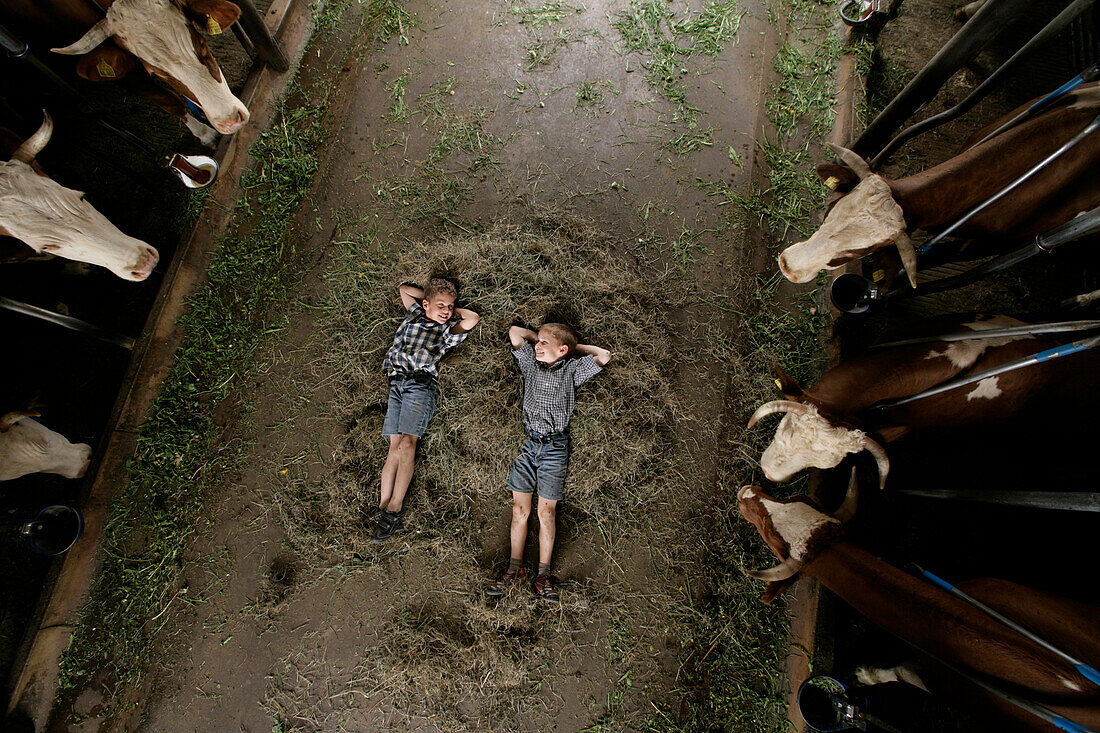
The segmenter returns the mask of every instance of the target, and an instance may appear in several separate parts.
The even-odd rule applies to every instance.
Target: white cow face
[[[814,405],[806,405],[804,412],[787,412],[779,423],[774,439],[762,454],[760,465],[768,479],[775,482],[786,481],[799,472],[810,467],[825,469],[835,467],[849,454],[863,451],[866,447],[866,435],[861,431],[833,425],[820,415]]]
[[[106,18],[95,25],[78,41],[69,47],[52,49],[61,54],[78,55],[87,53],[109,38],[138,58],[149,72],[163,79],[180,93],[198,105],[218,132],[229,134],[241,128],[249,120],[249,112],[243,103],[233,95],[202,37],[193,26],[185,11],[190,13],[205,27],[228,27],[239,15],[239,8],[225,0],[116,0],[107,10]]]
[[[787,247],[779,256],[779,267],[784,276],[796,283],[811,282],[820,270],[836,268],[847,262],[887,246],[893,245],[906,236],[906,225],[901,207],[897,204],[885,179],[875,174],[869,174],[854,189],[838,200],[819,229],[807,240]]]
[[[125,235],[85,200],[82,193],[64,187],[47,177],[36,173],[28,163],[14,159],[0,164],[0,232],[19,239],[37,251],[102,266],[124,279],[134,281],[144,280],[150,275],[159,258],[157,251],[142,241]]]
[[[0,419],[0,481],[10,480],[32,473],[50,473],[59,474],[67,478],[81,478],[89,465],[91,449],[87,444],[73,444],[64,437],[21,413],[10,413]]]

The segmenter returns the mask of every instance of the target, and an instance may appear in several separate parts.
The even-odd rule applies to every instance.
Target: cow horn
[[[752,576],[758,579],[773,582],[785,580],[794,576],[803,566],[802,562],[793,558],[789,558],[780,564],[774,567],[764,570],[752,570],[747,572]]]
[[[105,18],[97,23],[88,30],[82,38],[69,46],[50,49],[56,53],[66,55],[82,55],[88,53],[108,39],[111,35],[109,20]]]
[[[851,473],[849,484],[845,497],[841,505],[834,513],[834,517],[842,523],[846,523],[854,517],[856,511],[858,500],[857,472],[855,467],[853,467]]]
[[[856,173],[861,180],[866,177],[872,174],[870,167],[864,159],[852,151],[848,149],[832,143],[825,143],[836,155],[839,159]]]
[[[767,403],[758,408],[751,417],[747,427],[751,428],[762,419],[767,416],[776,413],[785,413],[789,412],[797,414],[805,414],[808,410],[807,406],[799,402],[788,400],[776,400]]]
[[[874,457],[878,466],[880,489],[884,489],[887,476],[889,472],[890,465],[888,457],[885,450],[881,444],[868,437],[864,436],[862,443],[864,449],[871,453]]]
[[[29,165],[48,142],[52,136],[53,126],[52,120],[47,112],[43,109],[44,119],[39,129],[16,149],[12,155],[12,159],[25,163]]]
[[[912,241],[906,233],[902,232],[898,237],[895,242],[903,266],[913,289],[917,289],[917,281],[916,277],[917,267],[917,256]]]

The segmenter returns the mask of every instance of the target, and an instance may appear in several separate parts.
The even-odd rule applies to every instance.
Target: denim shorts
[[[439,390],[434,380],[408,377],[392,377],[390,385],[387,410],[383,425],[382,434],[387,437],[404,434],[422,437],[439,403]]]
[[[570,441],[568,436],[561,436],[550,441],[544,442],[528,437],[523,444],[520,451],[511,468],[507,484],[508,489],[514,492],[529,494],[536,492],[540,498],[551,501],[561,500],[568,467]]]

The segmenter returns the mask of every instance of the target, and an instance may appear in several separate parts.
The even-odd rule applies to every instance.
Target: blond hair
[[[424,289],[423,299],[430,301],[436,294],[444,294],[454,296],[457,300],[457,288],[453,282],[444,278],[433,277],[429,279]]]
[[[543,325],[540,330],[545,329],[559,342],[567,347],[567,355],[574,351],[578,343],[577,334],[573,328],[565,324],[551,322]]]

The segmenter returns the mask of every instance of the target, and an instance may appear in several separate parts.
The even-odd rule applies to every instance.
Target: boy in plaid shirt
[[[438,364],[445,354],[464,340],[479,321],[479,315],[471,310],[456,307],[457,289],[451,281],[441,278],[431,278],[423,290],[413,285],[404,284],[399,287],[399,294],[407,312],[384,359],[383,368],[390,380],[388,404],[382,432],[390,440],[389,451],[382,470],[377,524],[371,540],[383,543],[403,527],[404,499],[411,480],[417,441],[424,433],[439,401]]]
[[[533,582],[533,590],[538,597],[553,602],[559,602],[558,579],[550,574],[550,565],[556,534],[556,505],[561,498],[568,466],[570,440],[568,428],[575,402],[575,389],[602,370],[612,356],[607,349],[577,343],[576,333],[567,325],[548,322],[537,332],[517,326],[510,327],[509,337],[523,380],[523,422],[527,437],[511,469],[507,485],[514,495],[510,533],[510,563],[486,592],[491,596],[501,596],[510,582],[521,579],[526,573],[522,563],[528,521],[534,493],[538,492],[539,544],[539,566]],[[580,358],[569,358],[575,353]]]

